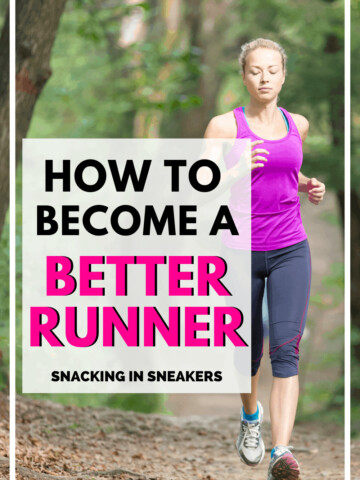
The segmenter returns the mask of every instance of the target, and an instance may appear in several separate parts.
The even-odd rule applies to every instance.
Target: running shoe
[[[294,448],[290,446],[277,446],[274,453],[273,457],[270,462],[269,466],[268,475],[268,480],[295,480],[299,479],[300,473],[300,467],[298,462],[290,450]]]
[[[263,418],[263,408],[260,402],[258,400],[257,404],[259,411],[259,420],[250,422],[247,422],[243,417],[243,408],[241,412],[240,433],[236,443],[236,447],[241,461],[250,466],[256,466],[263,460],[265,453],[265,448],[261,433],[261,425]]]

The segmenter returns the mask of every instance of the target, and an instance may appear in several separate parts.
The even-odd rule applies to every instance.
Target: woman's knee
[[[295,338],[294,340],[290,342],[280,346],[274,349],[270,354],[273,376],[283,378],[291,377],[298,374],[299,352],[299,339]]]

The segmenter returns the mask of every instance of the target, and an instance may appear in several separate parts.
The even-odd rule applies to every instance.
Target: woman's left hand
[[[307,187],[308,199],[313,204],[317,205],[323,200],[325,193],[325,184],[321,182],[315,178],[311,178],[307,183]]]

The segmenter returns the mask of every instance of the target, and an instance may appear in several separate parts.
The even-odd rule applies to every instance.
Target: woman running
[[[273,377],[270,399],[270,410],[272,434],[272,448],[267,479],[297,479],[300,474],[299,464],[290,449],[289,443],[295,419],[299,390],[298,373],[299,345],[304,330],[310,292],[311,266],[309,246],[301,218],[298,192],[307,192],[309,201],[317,205],[323,198],[326,186],[314,178],[309,179],[300,172],[302,161],[302,145],[308,133],[309,123],[302,115],[288,113],[285,109],[277,106],[278,95],[285,81],[287,57],[282,47],[273,41],[259,38],[243,45],[239,60],[241,65],[243,81],[250,95],[250,101],[246,107],[241,107],[212,119],[205,132],[205,138],[250,138],[252,142],[251,167],[251,204],[252,296],[252,367],[251,394],[241,394],[242,402],[240,433],[236,445],[241,460],[251,466],[258,465],[264,459],[265,449],[261,434],[263,409],[256,397],[260,363],[263,352],[262,304],[265,281],[267,277],[267,295],[269,314],[269,346]],[[236,258],[236,239],[232,238],[226,246]]]

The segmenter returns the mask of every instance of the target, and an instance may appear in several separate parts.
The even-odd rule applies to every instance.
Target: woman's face
[[[266,48],[259,48],[250,52],[246,58],[245,71],[242,75],[244,84],[248,89],[250,96],[261,102],[268,102],[276,98],[280,91],[285,80],[285,73],[282,66],[282,56],[278,51]]]

